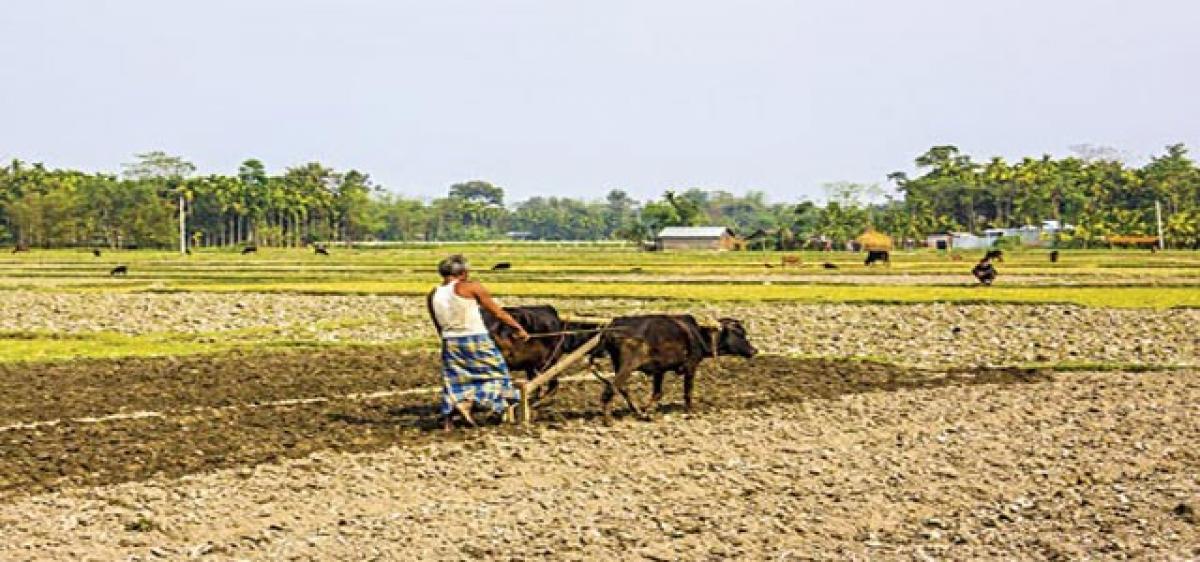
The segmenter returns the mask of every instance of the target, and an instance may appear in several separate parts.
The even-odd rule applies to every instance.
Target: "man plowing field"
[[[443,392],[441,406],[444,428],[448,431],[453,428],[453,415],[457,412],[468,424],[475,425],[470,411],[475,405],[487,408],[498,415],[506,414],[510,405],[518,399],[518,392],[513,388],[507,364],[488,331],[480,311],[481,306],[497,319],[513,329],[517,338],[527,340],[529,336],[523,327],[497,304],[483,285],[469,279],[469,265],[461,255],[454,255],[440,261],[438,270],[443,279],[443,283],[428,294],[427,304],[431,317],[442,339]]]
[[[469,279],[469,268],[462,256],[451,256],[438,264],[444,282],[429,294],[427,303],[431,317],[442,337],[443,385],[441,413],[446,431],[452,430],[455,413],[472,425],[471,409],[479,405],[510,419],[510,402],[521,400],[523,420],[529,421],[529,409],[546,402],[558,387],[558,377],[573,363],[607,354],[612,360],[614,376],[611,381],[592,370],[607,385],[602,397],[605,419],[611,420],[611,401],[619,392],[637,416],[653,412],[662,395],[664,373],[673,371],[683,376],[685,409],[692,410],[693,383],[700,361],[722,355],[753,356],[758,352],[749,342],[741,322],[727,318],[715,323],[700,323],[690,315],[650,315],[621,317],[613,319],[564,319],[553,306],[541,305],[501,308],[481,284]],[[653,393],[645,409],[639,408],[628,394],[627,385],[634,371],[644,372],[653,378]],[[519,391],[512,386],[509,366],[526,371],[528,378]],[[531,394],[539,397],[533,404]]]

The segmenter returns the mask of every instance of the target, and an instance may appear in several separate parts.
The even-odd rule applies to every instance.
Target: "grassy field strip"
[[[437,260],[451,253],[462,253],[473,259],[477,268],[487,268],[493,263],[508,261],[519,267],[547,266],[584,267],[610,266],[695,267],[731,266],[758,267],[765,263],[779,265],[783,255],[796,256],[808,265],[830,262],[841,264],[861,264],[865,254],[853,252],[722,252],[700,251],[672,252],[638,252],[630,249],[573,247],[561,249],[539,246],[458,244],[451,247],[432,249],[356,250],[334,250],[332,256],[317,256],[308,251],[295,249],[263,249],[257,254],[244,257],[229,251],[198,250],[193,256],[181,257],[176,253],[160,251],[106,251],[101,259],[77,250],[37,250],[29,254],[0,256],[0,266],[73,265],[118,263],[147,264],[169,267],[205,264],[220,267],[240,267],[250,265],[262,267],[412,267],[431,270]],[[1170,251],[1153,254],[1143,251],[1081,250],[1062,250],[1059,266],[1152,268],[1157,267],[1200,267],[1200,253],[1192,251]],[[952,261],[947,255],[927,250],[893,252],[893,267],[969,264],[983,254],[982,250],[961,251],[961,261]],[[1040,265],[1049,266],[1047,250],[1008,251],[1004,264],[1011,266]]]
[[[963,303],[1066,303],[1097,307],[1144,308],[1200,307],[1200,290],[1188,287],[969,287],[826,285],[633,284],[550,282],[544,283],[508,283],[497,281],[488,283],[494,294],[505,296],[566,298],[571,297],[599,297],[716,301],[783,301],[809,303],[842,302],[873,303],[909,303],[932,302]],[[341,282],[343,283],[201,284],[182,283],[158,290],[168,292],[271,292],[313,294],[366,294],[423,296],[430,290],[430,282]]]
[[[37,362],[85,358],[105,358],[186,355],[200,353],[214,353],[233,349],[235,345],[214,343],[199,343],[165,335],[145,336],[133,336],[104,332],[63,336],[54,334],[12,333],[0,334],[0,362]]]
[[[476,275],[502,277],[537,275],[541,277],[567,277],[575,275],[628,275],[632,277],[657,274],[682,276],[694,275],[748,274],[785,278],[791,275],[834,277],[845,275],[881,277],[930,274],[948,274],[969,275],[970,267],[891,268],[871,268],[849,265],[846,269],[833,271],[814,267],[799,267],[767,269],[760,266],[695,267],[677,268],[654,266],[632,268],[624,267],[618,268],[590,267],[527,267],[501,273],[482,271]],[[312,277],[377,279],[398,277],[431,278],[434,273],[425,269],[357,268],[261,268],[253,267],[223,268],[205,266],[164,268],[131,267],[129,277],[189,278],[194,277],[223,278],[297,278]],[[1155,268],[1087,268],[1081,267],[1059,268],[1029,267],[1022,268],[1002,265],[1000,269],[1004,276],[1031,275],[1069,277],[1101,277],[1120,276],[1132,278],[1175,277],[1200,278],[1200,268],[1159,267]],[[73,267],[0,269],[0,278],[54,278],[109,277],[110,265],[95,267]]]

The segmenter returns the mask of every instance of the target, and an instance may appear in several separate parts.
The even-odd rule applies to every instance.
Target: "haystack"
[[[891,251],[893,247],[893,239],[885,234],[879,232],[869,227],[865,232],[856,239],[863,249],[869,251]]]

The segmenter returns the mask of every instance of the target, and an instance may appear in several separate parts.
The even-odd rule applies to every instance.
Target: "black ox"
[[[881,262],[890,265],[890,255],[888,251],[869,250],[863,265],[869,266],[877,262]]]
[[[486,327],[500,350],[510,370],[515,371],[524,371],[530,380],[554,364],[558,359],[582,346],[599,331],[600,325],[584,322],[564,321],[559,315],[555,307],[548,305],[503,307],[530,335],[559,334],[546,337],[533,337],[523,341],[517,338],[515,331],[484,309],[481,310]],[[559,380],[552,380],[535,402],[544,402],[558,390]]]
[[[612,360],[615,376],[604,392],[602,398],[606,420],[612,420],[611,404],[616,392],[620,393],[636,415],[643,417],[653,412],[662,396],[662,383],[666,372],[673,371],[683,376],[684,404],[688,411],[692,410],[694,380],[699,364],[707,358],[717,355],[734,355],[749,358],[757,354],[757,349],[748,341],[745,329],[740,321],[726,318],[719,321],[719,327],[701,326],[692,315],[643,315],[617,318],[612,322],[603,342],[604,351]],[[644,413],[630,398],[627,387],[631,374],[639,370],[653,378],[653,391]]]

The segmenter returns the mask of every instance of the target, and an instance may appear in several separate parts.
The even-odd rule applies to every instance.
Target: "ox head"
[[[748,340],[746,330],[740,321],[732,318],[723,318],[719,320],[720,328],[717,338],[718,355],[735,355],[747,358],[752,357],[759,352]]]

